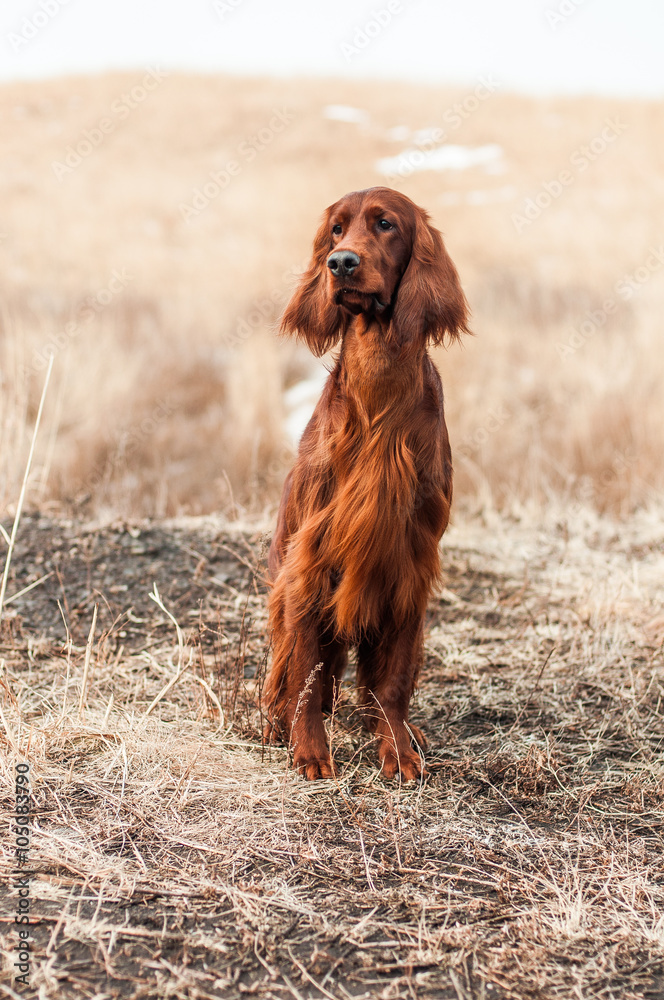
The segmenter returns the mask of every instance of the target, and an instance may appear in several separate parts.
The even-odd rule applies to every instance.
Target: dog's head
[[[303,338],[315,354],[319,355],[330,349],[349,327],[354,315],[362,314],[376,319],[385,330],[387,341],[395,346],[402,346],[415,340],[442,344],[446,336],[457,339],[462,332],[467,332],[468,306],[455,268],[444,246],[441,235],[430,223],[428,214],[404,195],[385,186],[349,193],[327,209],[314,241],[312,260],[282,318],[282,332],[295,333]]]

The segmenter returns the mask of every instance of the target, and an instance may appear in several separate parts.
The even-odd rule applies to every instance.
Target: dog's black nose
[[[360,259],[358,255],[351,251],[338,251],[331,253],[327,260],[327,266],[335,277],[346,277],[351,275],[360,264]]]

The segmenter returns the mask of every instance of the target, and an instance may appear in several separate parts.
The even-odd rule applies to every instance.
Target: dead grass
[[[291,452],[281,428],[281,392],[315,365],[305,350],[275,343],[274,324],[308,252],[321,209],[346,191],[382,181],[374,163],[410,145],[387,138],[388,128],[446,126],[449,142],[470,146],[497,143],[504,149],[504,172],[489,175],[482,170],[414,173],[396,185],[431,210],[462,273],[472,306],[476,338],[439,358],[446,384],[448,420],[456,455],[458,503],[477,510],[488,504],[512,511],[531,501],[545,505],[552,496],[619,514],[661,499],[664,414],[662,410],[664,269],[650,251],[661,247],[661,141],[657,102],[590,99],[531,100],[496,91],[455,129],[446,125],[446,113],[469,93],[396,84],[244,80],[176,76],[166,79],[69,173],[57,179],[53,168],[140,78],[110,76],[1,86],[0,131],[7,165],[0,183],[0,272],[2,276],[0,444],[3,453],[1,499],[7,509],[15,501],[42,381],[44,351],[59,336],[54,378],[31,502],[87,512],[153,515],[258,508],[275,501]],[[180,208],[234,157],[241,170],[197,215],[185,222]],[[512,219],[566,168],[574,179],[520,234]],[[608,119],[625,127],[582,171],[570,159],[600,135]],[[269,124],[276,108],[293,119],[249,160],[241,147]],[[323,108],[331,102],[360,106],[371,113],[368,127],[324,119]],[[560,348],[576,336],[577,347],[564,356]]]
[[[413,718],[428,733],[430,781],[414,787],[383,782],[376,769],[376,752],[354,718],[352,684],[346,688],[329,732],[341,775],[334,781],[306,784],[287,769],[287,751],[261,749],[259,696],[266,648],[264,595],[253,570],[263,546],[261,534],[194,518],[158,526],[116,522],[100,530],[35,518],[24,521],[11,588],[54,568],[54,575],[14,604],[2,638],[3,826],[8,830],[13,762],[20,756],[30,759],[33,802],[34,985],[41,997],[231,997],[246,992],[265,997],[634,998],[659,998],[664,988],[662,770],[662,528],[643,514],[621,530],[587,512],[572,534],[554,510],[539,531],[498,517],[465,522],[446,537],[446,587],[431,608],[426,664]],[[99,615],[82,703],[86,642],[95,605]],[[3,939],[4,983],[10,985],[14,938],[11,930]],[[179,621],[183,636],[149,596],[155,583],[165,608]],[[2,861],[6,881],[12,865],[12,843],[5,837]],[[5,891],[2,920],[11,921],[17,897]]]

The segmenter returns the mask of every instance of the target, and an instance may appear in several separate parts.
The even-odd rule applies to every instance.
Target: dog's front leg
[[[323,692],[323,659],[317,627],[313,621],[305,619],[298,623],[298,629],[293,632],[286,630],[274,637],[273,662],[265,690],[269,720],[265,735],[270,738],[279,730],[292,751],[292,766],[309,780],[334,777],[334,770],[327,742],[322,710]]]
[[[422,622],[413,620],[398,630],[393,626],[374,639],[364,639],[358,647],[358,685],[366,726],[377,736],[379,757],[383,773],[388,778],[394,778],[398,772],[406,782],[426,776],[422,756],[414,745],[424,748],[427,743],[420,729],[408,724],[409,704],[418,676],[422,652],[423,633]]]

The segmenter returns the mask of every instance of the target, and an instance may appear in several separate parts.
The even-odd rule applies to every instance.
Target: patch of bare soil
[[[260,695],[268,645],[263,568],[265,536],[208,519],[89,527],[32,516],[21,524],[8,596],[39,584],[9,603],[0,639],[2,818],[2,971],[0,982],[8,996],[38,991],[40,998],[238,997],[531,998],[658,998],[664,995],[664,830],[662,540],[659,520],[628,536],[599,521],[535,529],[507,521],[462,525],[445,538],[445,587],[431,604],[424,670],[411,717],[427,733],[429,781],[415,787],[382,780],[371,740],[355,720],[352,676],[328,728],[340,777],[310,785],[289,771],[287,748],[262,749]],[[29,760],[31,803],[31,991],[15,983],[17,891],[12,818],[15,762]]]

